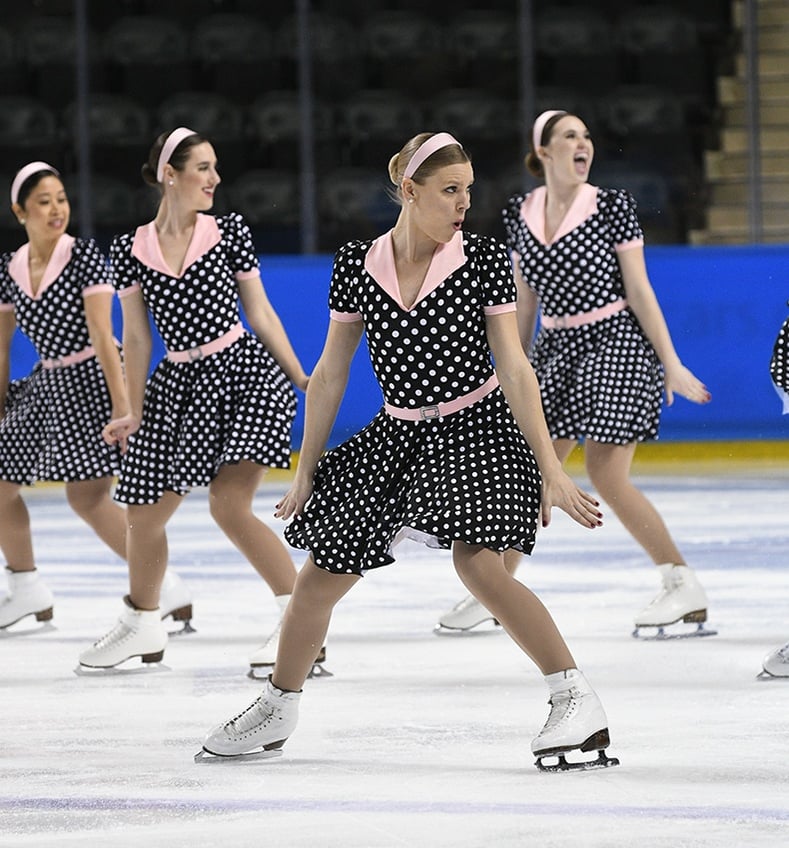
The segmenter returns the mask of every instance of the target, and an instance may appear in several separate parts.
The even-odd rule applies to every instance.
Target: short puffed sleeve
[[[363,272],[364,254],[358,242],[352,242],[343,246],[335,255],[329,293],[329,306],[332,319],[342,321],[355,321],[361,318],[358,301],[360,279]]]
[[[8,271],[8,263],[13,255],[10,253],[2,253],[0,256],[0,311],[8,311],[12,309],[14,304],[13,293],[13,282]]]
[[[91,294],[100,291],[112,291],[110,275],[106,260],[95,241],[91,239],[76,239],[72,251],[72,259],[76,276],[82,286],[83,294]]]
[[[241,214],[237,213],[232,213],[218,219],[219,227],[223,237],[230,269],[237,278],[254,276],[260,273],[259,259],[255,247],[251,231],[249,226]]]
[[[478,276],[482,285],[484,310],[486,314],[496,314],[508,311],[514,311],[516,307],[517,295],[511,260],[507,248],[495,239],[488,237],[478,237],[478,241],[474,254],[474,262]]]
[[[139,262],[133,256],[131,251],[133,240],[133,234],[127,233],[115,237],[111,243],[109,251],[109,278],[115,290],[119,292],[139,285]]]
[[[635,198],[629,191],[621,189],[603,189],[599,199],[602,212],[609,226],[612,242],[616,248],[632,244],[643,244],[644,234],[636,213],[637,206]]]

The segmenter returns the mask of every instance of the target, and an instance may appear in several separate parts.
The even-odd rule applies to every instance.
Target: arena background
[[[345,239],[377,234],[393,223],[397,210],[386,196],[386,162],[409,136],[423,130],[450,130],[472,152],[477,180],[469,228],[501,236],[499,212],[509,194],[531,185],[522,166],[529,124],[542,108],[563,107],[578,112],[591,127],[597,148],[592,183],[627,187],[635,194],[645,229],[649,272],[683,361],[708,383],[714,399],[698,408],[681,399],[664,412],[660,443],[640,449],[639,458],[689,463],[697,459],[778,461],[789,458],[786,422],[767,370],[773,338],[788,313],[789,207],[783,185],[789,174],[780,122],[789,76],[789,52],[754,34],[757,11],[762,26],[789,10],[783,2],[737,3],[703,0],[668,3],[447,2],[333,0],[263,3],[250,0],[31,0],[0,23],[0,145],[6,186],[17,167],[36,157],[61,169],[73,206],[71,233],[96,237],[104,250],[113,235],[148,220],[156,199],[139,179],[139,168],[157,132],[184,123],[214,138],[223,178],[214,211],[240,210],[253,227],[265,285],[308,369],[316,362],[326,328],[331,255]],[[365,424],[382,403],[362,349],[331,439],[334,444]],[[19,333],[14,341],[12,377],[27,373],[36,359],[28,343]],[[8,210],[0,222],[0,249],[13,250],[23,236]],[[303,403],[293,436],[296,450],[302,437]]]

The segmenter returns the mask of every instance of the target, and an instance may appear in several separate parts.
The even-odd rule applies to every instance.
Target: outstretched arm
[[[542,478],[541,514],[543,526],[549,526],[552,506],[558,506],[580,524],[589,528],[602,525],[599,504],[592,496],[578,488],[564,471],[556,453],[545,421],[537,379],[520,343],[516,317],[513,312],[487,316],[487,333],[502,390],[519,427],[523,433],[536,458]]]
[[[322,354],[311,375],[306,395],[305,430],[300,452],[297,470],[290,490],[277,505],[275,515],[285,519],[300,513],[311,494],[314,471],[326,445],[346,388],[351,361],[361,338],[363,327],[362,321],[344,322],[331,320]]]
[[[703,383],[688,369],[683,365],[674,347],[666,321],[648,277],[644,256],[643,248],[639,246],[618,253],[618,258],[623,277],[628,304],[633,311],[646,335],[653,346],[664,368],[666,399],[669,406],[673,404],[674,392],[695,403],[703,404],[711,401],[711,394]]]

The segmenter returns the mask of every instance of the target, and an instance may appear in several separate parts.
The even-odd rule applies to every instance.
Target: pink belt
[[[485,397],[499,385],[498,377],[494,374],[488,380],[475,390],[451,401],[414,408],[399,408],[386,403],[384,405],[385,411],[391,416],[399,419],[414,421],[434,419],[440,418],[461,410],[475,403]]]
[[[46,359],[41,359],[41,363],[44,369],[55,369],[65,367],[82,362],[94,356],[96,352],[92,346],[89,346],[80,351],[61,357]]]
[[[239,322],[230,330],[211,342],[186,350],[180,351],[167,351],[167,359],[173,362],[180,363],[198,361],[206,357],[224,350],[240,338],[245,332],[243,325]]]
[[[597,322],[609,317],[627,308],[627,299],[619,299],[602,307],[583,313],[558,316],[552,316],[542,315],[540,319],[541,326],[547,329],[558,329],[575,328]]]

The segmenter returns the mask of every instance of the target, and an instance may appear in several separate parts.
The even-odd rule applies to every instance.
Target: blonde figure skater
[[[602,704],[577,666],[548,611],[531,591],[506,573],[502,553],[510,548],[531,552],[539,518],[546,524],[555,505],[589,529],[602,523],[597,503],[570,481],[556,457],[543,419],[537,383],[519,341],[515,312],[516,294],[507,250],[492,239],[462,232],[473,179],[472,163],[460,143],[447,133],[422,134],[412,138],[390,162],[389,175],[402,208],[394,228],[374,241],[352,241],[340,249],[335,260],[330,293],[331,321],[324,348],[308,388],[305,436],[293,485],[276,509],[280,518],[294,518],[285,531],[290,544],[310,551],[286,611],[275,669],[261,696],[238,716],[217,726],[204,741],[204,751],[217,756],[275,755],[295,728],[301,688],[326,633],[334,606],[367,571],[393,563],[392,546],[405,535],[451,551],[460,580],[492,609],[505,629],[545,676],[551,705],[548,721],[531,746],[540,767],[557,769],[615,765],[603,752],[610,739]],[[364,332],[385,403],[375,419],[356,436],[322,455],[346,386],[350,362]],[[598,751],[598,759],[567,762],[565,753]]]

